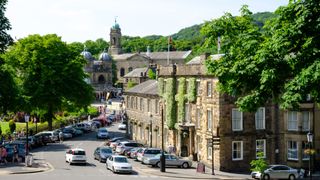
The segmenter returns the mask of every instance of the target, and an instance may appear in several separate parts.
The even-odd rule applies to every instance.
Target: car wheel
[[[161,166],[160,162],[158,162],[155,164],[157,165],[155,166],[160,168]]]
[[[189,168],[189,164],[186,162],[185,161],[182,165],[182,168]]]
[[[271,177],[267,174],[266,174],[264,175],[263,176],[263,180],[269,180],[270,178]]]
[[[99,162],[103,162],[101,157],[99,157]]]
[[[72,165],[72,163],[69,159],[69,165]]]
[[[290,175],[289,176],[289,180],[295,180],[296,179],[294,175],[292,174]]]

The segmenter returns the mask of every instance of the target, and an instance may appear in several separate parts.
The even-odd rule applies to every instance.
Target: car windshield
[[[105,153],[112,153],[112,150],[108,148],[105,148],[100,150],[102,151],[100,152]]]
[[[74,155],[85,155],[85,151],[77,150],[75,152],[74,150]]]
[[[120,163],[127,163],[128,162],[126,158],[124,157],[115,157],[114,161]]]
[[[107,132],[107,130],[105,129],[101,129],[98,131],[103,132]]]

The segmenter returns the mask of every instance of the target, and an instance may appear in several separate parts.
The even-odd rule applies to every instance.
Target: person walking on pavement
[[[13,149],[13,154],[12,163],[16,162],[15,161],[15,158],[19,164],[19,159],[18,152],[19,154],[18,149],[16,144]]]
[[[1,154],[0,154],[2,162],[4,162],[5,165],[7,162],[6,157],[7,159],[7,152],[6,148],[2,146],[1,149]]]
[[[63,135],[63,132],[61,130],[59,133],[59,137],[60,143],[63,143],[63,137],[64,139]]]

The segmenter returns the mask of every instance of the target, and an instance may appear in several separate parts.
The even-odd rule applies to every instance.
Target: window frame
[[[212,97],[212,82],[211,81],[207,81],[207,97]]]
[[[232,118],[231,116],[232,120],[232,131],[243,131],[243,112],[239,111],[239,108],[232,108]],[[235,120],[236,120],[238,119],[234,119],[234,112],[236,112],[236,111],[240,113],[240,121],[239,125],[240,123],[240,128],[238,129],[235,128]]]
[[[265,107],[259,107],[256,113],[255,114],[255,126],[256,130],[264,130],[265,128]],[[262,110],[262,117],[261,119],[262,123],[260,123],[258,122],[260,118],[258,118],[259,113],[258,115],[258,113]],[[262,127],[258,126],[259,123],[259,125],[262,124]]]
[[[298,142],[296,141],[287,141],[287,158],[288,160],[292,160],[297,161],[298,159]],[[291,151],[295,152],[296,156],[296,158],[290,156],[289,150],[290,151]],[[296,148],[294,149],[292,148],[294,145],[295,143]]]
[[[207,160],[212,160],[212,146],[209,146],[208,144],[207,149]]]
[[[287,130],[290,131],[298,131],[298,111],[288,111],[287,114]],[[295,121],[294,119],[293,121],[293,117],[292,115],[294,112],[296,115]],[[295,125],[295,128],[290,127],[294,125],[295,124],[289,124],[291,123],[295,123],[296,127]],[[291,116],[292,116],[292,118],[288,118]]]
[[[211,131],[213,127],[213,114],[212,109],[207,109],[207,131]]]
[[[311,114],[310,111],[301,111],[301,121],[302,131],[306,132],[310,131],[311,118],[309,117],[311,117],[310,114]],[[305,120],[304,117],[304,113],[307,113],[308,115],[308,120]],[[305,122],[307,122],[306,125],[307,123],[307,127],[305,127]]]
[[[243,160],[243,141],[232,141],[232,160],[234,161],[238,161]],[[240,143],[240,153],[240,157],[234,157],[234,153],[235,149],[234,148],[234,144],[238,143],[236,144]],[[239,151],[239,150],[235,150],[238,151]]]
[[[257,159],[262,158],[266,158],[266,139],[257,139],[256,142],[256,157]],[[263,157],[258,157],[258,152],[261,152],[261,148],[258,148],[258,142],[263,142],[263,147],[262,151],[263,153]]]

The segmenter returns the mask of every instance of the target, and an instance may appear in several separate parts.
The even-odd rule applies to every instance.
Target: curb
[[[26,167],[26,168],[19,171],[6,171],[6,173],[0,173],[0,175],[13,174],[24,174],[39,173],[51,170],[52,168],[50,164],[46,163],[42,164],[44,166],[42,167]]]

